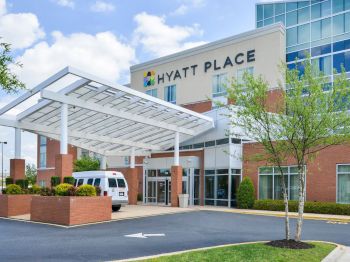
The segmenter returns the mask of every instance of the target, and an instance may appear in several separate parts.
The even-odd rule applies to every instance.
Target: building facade
[[[346,71],[350,71],[350,52],[349,23],[350,12],[349,1],[288,1],[256,5],[257,29],[174,54],[130,67],[131,80],[130,88],[149,95],[209,116],[215,121],[215,128],[189,139],[184,140],[180,145],[180,163],[183,168],[182,179],[182,191],[189,194],[191,205],[211,205],[232,207],[236,206],[236,196],[238,185],[244,176],[252,177],[258,199],[281,199],[280,178],[275,169],[266,163],[247,161],[245,157],[262,151],[258,144],[249,141],[249,137],[234,137],[224,110],[215,107],[215,101],[227,103],[225,95],[225,86],[229,85],[233,77],[240,81],[245,72],[263,76],[270,86],[267,107],[272,113],[276,104],[281,102],[284,91],[283,81],[279,66],[285,60],[290,68],[294,67],[296,58],[305,59],[305,49],[330,81],[324,89],[331,88],[333,77],[333,68],[339,71],[342,64]],[[350,203],[350,149],[345,145],[330,148],[319,154],[313,163],[306,167],[307,200]],[[173,155],[173,147],[165,151],[150,151],[148,155],[136,159],[140,195],[144,203],[166,205],[171,203],[171,170]],[[49,179],[55,172],[50,159],[54,159],[58,142],[38,136],[38,181],[43,185],[48,185]],[[290,199],[296,199],[298,190],[295,167],[293,161],[285,162]],[[108,169],[124,171],[130,165],[128,156],[108,156],[107,161]],[[71,147],[70,152],[75,160],[85,154],[93,154],[81,148]],[[158,119],[167,119],[169,111],[164,110]]]

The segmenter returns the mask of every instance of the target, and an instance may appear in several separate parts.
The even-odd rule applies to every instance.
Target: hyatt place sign
[[[185,78],[190,75],[195,76],[198,69],[198,63],[193,65],[184,67],[180,69],[173,70],[168,72],[156,75],[154,71],[144,72],[144,85],[145,87],[154,85],[156,82],[159,84]],[[238,53],[234,56],[231,57],[229,56],[226,57],[225,61],[218,62],[215,58],[213,61],[208,61],[204,62],[202,70],[206,73],[211,69],[215,71],[226,68],[226,67],[243,64],[245,62],[249,63],[255,61],[255,49],[249,50],[245,53]]]

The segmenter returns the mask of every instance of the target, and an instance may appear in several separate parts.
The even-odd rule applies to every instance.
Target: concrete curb
[[[199,210],[206,211],[223,212],[239,214],[251,215],[264,216],[280,217],[284,217],[284,213],[283,212],[277,213],[275,213],[279,211],[267,211],[263,210],[253,211],[249,210],[233,209],[221,209],[200,207]],[[346,224],[350,222],[350,216],[349,218],[337,217],[331,215],[329,216],[321,214],[320,215],[314,214],[316,215],[311,215],[310,213],[306,213],[303,217],[308,220],[332,221]],[[289,217],[292,218],[297,218],[298,216],[299,215],[293,213],[289,213]]]
[[[108,261],[111,262],[120,262],[139,261],[141,260],[152,259],[167,256],[169,256],[187,253],[191,252],[208,250],[213,249],[225,247],[235,246],[244,245],[250,244],[265,243],[269,242],[270,240],[268,241],[260,241],[244,242],[231,244],[227,244],[214,246],[191,249],[173,252],[165,253],[154,255],[140,257],[127,259],[116,260]],[[304,242],[310,242],[323,243],[335,245],[336,247],[326,258],[336,250],[336,249],[342,245],[340,245],[336,243],[326,241],[310,240],[304,240]],[[327,262],[336,261],[334,260],[328,260],[330,261],[325,261]]]

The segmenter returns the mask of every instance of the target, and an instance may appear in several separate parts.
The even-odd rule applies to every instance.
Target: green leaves
[[[99,160],[97,159],[86,156],[78,160],[75,160],[74,163],[74,172],[89,171],[99,170],[100,166]]]
[[[14,61],[14,60],[10,54],[11,50],[10,45],[6,43],[1,43],[0,41],[0,86],[5,92],[10,93],[15,93],[19,91],[21,89],[25,89],[25,84],[21,82],[15,74],[14,75],[10,69],[10,66],[17,66],[21,67],[22,65],[19,63]]]

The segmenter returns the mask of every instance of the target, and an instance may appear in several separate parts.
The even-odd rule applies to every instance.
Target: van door
[[[125,179],[123,178],[117,178],[118,190],[118,196],[120,200],[128,200],[128,190]]]
[[[108,196],[111,196],[113,201],[118,199],[118,187],[117,182],[115,178],[108,178]]]

